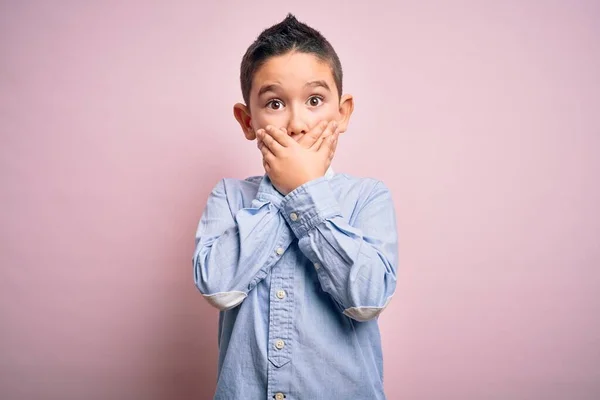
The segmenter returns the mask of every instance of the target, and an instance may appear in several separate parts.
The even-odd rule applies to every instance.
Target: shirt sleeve
[[[262,182],[257,196],[248,207],[232,213],[227,194],[226,180],[221,180],[213,189],[210,194],[195,235],[195,248],[192,260],[196,286],[209,303],[220,310],[228,310],[240,304],[257,284],[266,277],[270,268],[278,261],[294,238],[278,209],[271,200],[281,195],[276,192],[268,180]]]
[[[299,246],[304,255],[314,263],[318,278],[324,291],[330,294],[339,305],[344,314],[358,321],[365,321],[376,318],[387,306],[395,292],[398,257],[398,243],[395,212],[393,203],[389,189],[378,180],[358,212],[353,217],[352,225],[342,214],[338,202],[326,178],[322,177],[311,181],[297,188],[285,197],[281,205],[283,215],[299,242]]]

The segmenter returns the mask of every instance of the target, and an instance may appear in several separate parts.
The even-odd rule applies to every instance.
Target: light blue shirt
[[[193,267],[196,286],[207,301],[219,310],[218,339],[219,352],[216,400],[335,400],[339,399],[358,400],[385,399],[383,384],[383,362],[378,317],[391,300],[396,287],[398,256],[398,243],[395,213],[390,191],[381,181],[336,173],[330,168],[324,176],[306,183],[284,197],[276,190],[267,175],[250,177],[244,180],[224,179],[218,182],[210,194],[196,233],[196,246],[193,256]]]

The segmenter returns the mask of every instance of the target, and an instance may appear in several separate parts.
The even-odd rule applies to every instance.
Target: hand
[[[270,125],[257,131],[257,136],[260,142],[259,147],[263,156],[263,165],[274,187],[285,196],[299,186],[309,181],[323,176],[329,167],[334,156],[339,134],[336,121],[330,121],[322,131],[318,133],[322,126],[314,128],[297,142],[284,131]]]
[[[335,133],[330,130],[326,129],[328,126],[328,122],[324,120],[315,125],[312,129],[301,137],[298,142],[301,146],[307,149],[313,147],[313,149],[318,149],[322,141],[331,134]],[[261,139],[257,137],[257,146],[259,150],[262,149],[263,143]],[[287,134],[287,130],[284,128],[279,129],[284,133]]]
[[[329,121],[334,123],[333,130],[327,129],[329,124],[328,122],[324,120],[315,125],[312,129],[301,137],[298,142],[302,147],[306,148],[310,148],[314,145],[318,149],[322,141],[329,136],[338,132],[337,129],[337,121]],[[282,129],[285,131],[285,128]]]

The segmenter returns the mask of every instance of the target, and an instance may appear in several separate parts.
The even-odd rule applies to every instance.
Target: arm
[[[196,247],[192,258],[196,286],[209,303],[220,310],[228,310],[240,304],[251,290],[267,275],[269,270],[279,259],[283,253],[277,249],[285,250],[291,242],[293,237],[283,218],[271,200],[281,195],[276,192],[267,178],[262,180],[256,199],[252,201],[251,206],[232,213],[227,196],[225,180],[221,180],[212,190],[197,229],[195,239]]]
[[[322,287],[341,307],[344,314],[358,321],[366,321],[377,317],[387,305],[395,291],[398,256],[398,243],[394,208],[390,192],[383,183],[379,182],[374,186],[352,225],[341,214],[341,210],[328,182],[325,178],[317,178],[297,188],[286,196],[282,204],[282,213],[298,240],[300,249],[314,264]]]

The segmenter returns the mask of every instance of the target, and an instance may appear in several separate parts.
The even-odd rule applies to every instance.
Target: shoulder
[[[385,183],[381,180],[373,177],[366,177],[358,176],[346,173],[337,173],[332,179],[332,185],[339,186],[342,191],[347,193],[354,192],[359,197],[366,198],[383,193],[389,193],[389,189]]]
[[[389,215],[394,208],[394,203],[388,186],[380,179],[372,177],[357,176],[345,173],[337,173],[332,180],[332,187],[338,199],[350,221],[354,221],[357,216],[366,212],[364,215]]]
[[[251,176],[244,179],[230,178],[222,178],[213,186],[213,190],[224,191],[228,190],[245,189],[249,189],[255,187],[257,188],[264,176],[256,175],[258,176]]]
[[[222,178],[215,184],[212,190],[213,196],[221,197],[226,199],[232,207],[246,207],[256,196],[260,184],[264,176],[251,176],[244,179],[230,178]]]

